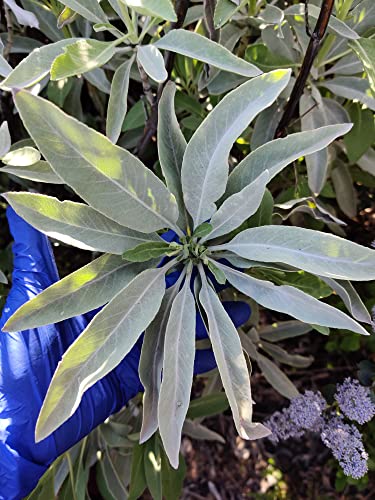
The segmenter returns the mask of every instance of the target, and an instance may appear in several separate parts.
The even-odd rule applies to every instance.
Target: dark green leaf
[[[122,254],[123,259],[132,262],[145,262],[154,258],[160,257],[165,255],[169,255],[179,250],[177,247],[174,247],[167,243],[161,242],[150,242],[142,243],[131,249],[127,251]]]

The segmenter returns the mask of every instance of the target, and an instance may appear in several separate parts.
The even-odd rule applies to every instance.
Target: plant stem
[[[13,28],[13,24],[11,15],[10,10],[6,4],[4,3],[3,5],[6,23],[7,31],[7,41],[6,45],[4,49],[3,56],[6,60],[8,60],[13,43],[14,33]]]
[[[323,0],[322,6],[320,12],[314,31],[311,35],[309,44],[298,76],[287,104],[275,134],[275,138],[279,138],[286,135],[286,130],[294,114],[296,108],[303,93],[311,68],[319,50],[321,42],[325,34],[332,11],[334,4],[334,0]]]

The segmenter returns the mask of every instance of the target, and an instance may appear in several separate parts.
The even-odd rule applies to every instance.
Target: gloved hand
[[[36,444],[34,438],[35,424],[51,379],[63,354],[84,329],[92,315],[84,315],[55,324],[15,333],[0,332],[0,500],[19,500],[31,492],[50,464],[61,454],[71,447],[112,414],[118,411],[143,388],[137,374],[142,342],[141,338],[129,354],[115,369],[86,392],[76,413],[48,438]],[[20,306],[59,279],[51,247],[47,238],[29,225],[8,208],[7,215],[14,242],[13,249],[14,259],[13,282],[0,322],[0,330],[7,320]],[[239,326],[248,320],[250,310],[246,303],[229,301],[225,306],[235,325]],[[197,351],[195,362],[195,373],[211,370],[216,364],[211,349]],[[206,334],[202,319],[197,320],[197,338],[203,338]],[[175,278],[171,276],[167,285],[171,285]]]

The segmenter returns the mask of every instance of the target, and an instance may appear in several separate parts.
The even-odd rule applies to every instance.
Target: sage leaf
[[[107,17],[101,8],[97,0],[61,0],[61,3],[66,6],[71,8],[71,9],[79,14],[89,21],[96,23],[104,23],[108,22]]]
[[[1,124],[0,129],[0,158],[2,159],[8,152],[11,146],[11,139],[9,131],[8,123],[5,121]]]
[[[139,46],[137,50],[137,59],[139,63],[150,78],[159,83],[164,82],[168,78],[168,74],[165,67],[164,63],[164,59],[161,53],[155,45],[146,45],[144,46]]]
[[[178,222],[181,227],[186,227],[186,217],[181,184],[181,169],[184,155],[186,148],[186,141],[181,131],[175,112],[174,102],[176,91],[176,85],[172,82],[168,82],[163,91],[159,104],[158,114],[159,112],[157,135],[157,141],[160,164],[168,188],[175,197],[178,205],[180,214]]]
[[[354,318],[355,318],[359,321],[369,324],[371,324],[372,320],[370,314],[357,292],[353,286],[349,281],[341,280],[336,280],[322,276],[321,278],[326,284],[332,288],[343,301],[347,308],[350,312]]]
[[[375,95],[375,40],[367,38],[360,38],[349,44],[349,45],[357,55],[362,62],[367,74],[373,94]]]
[[[126,500],[128,497],[128,492],[125,483],[126,479],[123,475],[123,470],[118,467],[118,463],[123,461],[128,457],[125,457],[119,453],[113,454],[107,448],[102,459],[98,461],[96,471],[96,478],[100,491],[103,496],[109,500]],[[103,485],[102,480],[104,483],[104,492],[103,489]],[[106,496],[104,496],[105,492]]]
[[[237,331],[215,292],[208,284],[201,270],[202,287],[199,295],[199,299],[208,317],[209,335],[221,378],[232,412],[236,428],[240,436],[244,439],[257,439],[269,435],[270,431],[261,424],[252,422],[252,400],[249,373]]]
[[[260,337],[265,340],[269,342],[278,342],[282,340],[292,338],[303,335],[309,333],[312,329],[311,325],[302,323],[302,322],[294,320],[290,320],[276,323],[265,327],[260,330]]]
[[[134,57],[132,57],[120,65],[115,72],[113,77],[107,111],[106,130],[106,134],[112,143],[116,144],[120,136],[127,109],[128,90],[129,86],[130,72],[134,61]]]
[[[165,333],[172,305],[178,291],[178,287],[174,286],[167,290],[164,297],[157,315],[148,327],[145,332],[140,360],[139,369],[140,379],[144,388],[142,425],[140,435],[140,444],[144,443],[155,433],[158,428],[158,406],[162,372],[163,358],[165,339]]]
[[[170,246],[171,244],[161,241],[154,241],[142,243],[133,248],[126,251],[122,254],[123,259],[132,262],[145,262],[152,259],[166,255],[177,250]]]
[[[105,42],[92,39],[82,39],[64,47],[64,53],[60,54],[53,62],[51,68],[51,80],[58,80],[77,75],[90,71],[103,65],[111,59],[115,55],[117,40],[114,42]]]
[[[26,167],[34,164],[39,161],[41,157],[40,153],[36,149],[32,147],[27,146],[21,148],[12,150],[7,153],[1,160],[4,164],[11,167],[14,166]]]
[[[17,4],[15,0],[4,0],[4,2],[12,11],[16,18],[18,23],[23,26],[28,26],[32,28],[39,28],[39,22],[37,18],[33,13],[26,10],[22,8]]]
[[[151,494],[153,500],[162,500],[162,489],[161,466],[160,441],[157,439],[153,438],[145,444],[144,457],[144,463],[145,475],[148,488]]]
[[[158,244],[158,237],[154,235],[147,235],[125,228],[86,205],[69,201],[60,202],[57,198],[31,193],[9,193],[3,195],[16,212],[30,224],[48,236],[73,246],[87,250],[105,252],[121,255],[125,250],[136,247],[142,242],[147,241],[149,245],[151,239],[153,244]]]
[[[57,21],[57,25],[58,29],[62,29],[65,26],[70,24],[74,22],[77,16],[77,12],[68,7],[64,7],[64,8],[59,15]]]
[[[15,97],[16,103],[24,124],[42,153],[56,173],[96,210],[126,227],[146,233],[167,227],[173,228],[178,216],[178,209],[174,198],[160,180],[135,157],[126,150],[112,144],[109,139],[64,113],[54,105],[43,99],[21,91]],[[100,183],[100,192],[96,189]]]
[[[229,243],[215,247],[211,247],[211,250],[223,249],[232,251],[242,257],[252,260],[258,260],[262,262],[279,262],[287,264],[314,274],[340,279],[358,281],[367,281],[375,278],[375,250],[357,244],[334,235],[303,228],[271,225],[248,229],[240,233]]]
[[[366,79],[350,76],[339,76],[332,79],[322,80],[319,85],[326,88],[336,95],[350,100],[357,100],[373,111],[375,111],[375,99],[372,95],[369,83]]]
[[[314,153],[328,146],[332,141],[348,132],[352,126],[351,124],[342,124],[338,125],[330,125],[306,132],[295,133],[284,138],[271,141],[259,147],[238,164],[229,177],[226,191],[224,199],[241,190],[249,184],[267,169],[269,172],[270,180],[292,162],[303,156]]]
[[[199,423],[186,419],[183,426],[183,434],[184,434],[194,439],[201,440],[212,441],[216,441],[225,444],[225,439],[219,434],[211,430]]]
[[[202,238],[202,240],[207,236],[210,234],[213,229],[213,227],[211,223],[203,222],[205,223],[200,224],[194,231],[192,236],[198,238]]]
[[[257,362],[265,378],[275,390],[288,399],[292,399],[300,395],[297,389],[291,381],[279,367],[273,362],[264,356],[260,354],[258,354]]]
[[[208,262],[207,264],[209,269],[212,273],[214,275],[215,279],[218,283],[223,285],[226,283],[226,279],[225,275],[220,268],[218,268],[212,260],[208,260]]]
[[[268,281],[260,280],[221,264],[217,263],[218,267],[222,269],[227,279],[235,288],[251,298],[264,307],[273,310],[287,314],[305,323],[313,324],[335,328],[343,329],[347,329],[363,335],[368,335],[367,331],[353,319],[341,311],[311,296],[292,286],[286,285],[277,286]]]
[[[43,325],[52,324],[94,310],[108,302],[134,278],[145,269],[145,265],[124,262],[120,256],[105,254],[97,259],[52,285],[47,289],[21,306],[8,320],[3,330],[13,332],[31,329]]]
[[[357,213],[357,206],[358,202],[357,193],[353,185],[353,180],[348,166],[337,159],[335,167],[331,172],[331,179],[336,195],[337,202],[339,207],[346,216],[353,219]],[[371,117],[372,123],[373,125],[373,117]],[[375,128],[373,128],[373,129],[375,133]]]
[[[98,381],[118,365],[131,349],[144,329],[149,325],[159,309],[165,290],[165,272],[169,269],[165,267],[156,269],[149,269],[141,273],[113,298],[111,302],[99,312],[83,332],[64,354],[53,377],[36,424],[36,441],[39,442],[52,433],[76,411],[85,392]]]
[[[262,73],[257,67],[238,57],[223,46],[203,36],[193,32],[182,29],[174,29],[155,43],[154,45],[160,49],[168,50],[200,61],[226,71],[249,77],[255,77]]]
[[[1,83],[0,88],[14,88],[19,89],[29,87],[37,83],[45,77],[50,71],[53,62],[59,55],[63,53],[64,47],[77,41],[77,38],[73,38],[63,40],[34,49],[27,57],[23,59]]]
[[[293,367],[300,368],[306,368],[310,366],[315,359],[311,356],[303,356],[296,354],[290,354],[284,349],[277,345],[270,343],[266,341],[262,340],[261,344],[261,348],[275,359],[281,363],[286,364]]]
[[[9,283],[8,282],[7,278],[4,273],[0,270],[0,283],[5,284]]]
[[[267,184],[269,180],[269,173],[266,169],[262,174],[241,191],[230,196],[224,202],[213,216],[210,221],[213,227],[212,231],[209,235],[210,240],[230,232],[240,226],[246,220],[256,212],[262,201]]]
[[[0,172],[3,172],[17,176],[21,178],[39,182],[54,184],[64,184],[64,182],[52,169],[48,162],[41,160],[31,165],[26,167],[20,166],[8,166],[0,169]]]
[[[229,169],[228,156],[234,142],[257,114],[273,102],[288,83],[290,76],[290,70],[278,70],[258,77],[248,82],[226,95],[222,101],[214,108],[196,131],[187,146],[183,160],[182,173],[182,182],[185,204],[194,221],[194,227],[209,219],[216,210],[215,202],[224,194]]]
[[[143,15],[156,17],[164,19],[173,22],[177,21],[177,17],[171,0],[123,0],[129,7],[133,9],[137,12]]]
[[[167,455],[172,466],[177,470],[179,463],[179,454],[182,428],[189,407],[194,368],[196,315],[195,300],[190,287],[191,273],[188,273],[183,287],[176,297],[172,305],[165,335],[165,344],[163,366],[163,378],[161,383],[158,410],[158,419],[161,438]]]

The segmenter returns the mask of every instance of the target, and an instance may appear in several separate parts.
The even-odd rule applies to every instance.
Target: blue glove
[[[143,388],[138,375],[138,368],[142,339],[138,341],[132,350],[116,368],[92,387],[84,394],[80,405],[74,415],[50,436],[39,443],[35,443],[34,436],[36,421],[51,379],[63,354],[88,324],[92,313],[54,324],[16,333],[0,333],[0,500],[19,500],[31,492],[48,467],[57,457],[75,444],[112,414],[118,411]],[[8,208],[7,215],[14,242],[13,248],[14,260],[13,283],[0,322],[0,330],[7,320],[20,306],[59,279],[51,247],[47,238],[29,225]],[[235,302],[224,304],[236,327],[248,320],[250,310],[246,303]],[[208,349],[197,351],[195,363],[195,373],[201,373],[209,370],[216,366],[212,351]],[[202,319],[197,317],[197,338],[205,338],[206,332]],[[170,286],[174,277],[170,277]]]

